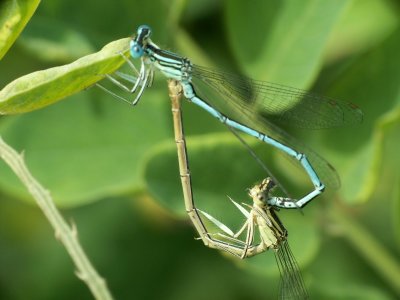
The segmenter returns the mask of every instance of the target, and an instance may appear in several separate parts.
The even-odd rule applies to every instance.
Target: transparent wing
[[[304,128],[314,129],[335,127],[362,122],[363,117],[363,113],[355,104],[333,99],[315,94],[299,89],[277,84],[260,81],[225,72],[218,71],[195,65],[193,67],[193,75],[197,77],[227,97],[232,98],[242,106],[258,114],[260,118],[269,120],[277,124],[282,124]]]
[[[337,189],[340,185],[340,180],[334,168],[320,156],[281,129],[267,118],[264,110],[264,115],[255,109],[255,101],[246,101],[245,93],[249,99],[259,98],[258,93],[262,87],[261,85],[252,85],[255,81],[227,73],[223,73],[206,69],[202,67],[194,66],[193,73],[193,83],[195,88],[200,87],[197,92],[201,94],[209,103],[213,107],[225,115],[249,127],[266,134],[292,148],[299,152],[306,154],[309,160],[320,178],[325,185],[333,189]],[[334,118],[329,122],[334,123]],[[278,95],[284,95],[281,91]],[[327,98],[318,98],[324,99],[325,103]],[[208,91],[208,95],[203,95]],[[335,121],[337,125],[339,121]]]
[[[309,297],[300,271],[297,263],[292,253],[287,241],[283,241],[279,246],[278,250],[275,251],[275,256],[279,270],[281,275],[280,290],[280,299],[308,299]]]

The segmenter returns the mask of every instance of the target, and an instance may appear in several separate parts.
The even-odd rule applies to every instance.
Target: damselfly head
[[[258,205],[267,203],[267,201],[270,196],[269,197],[269,193],[275,186],[275,184],[272,179],[268,177],[268,178],[264,179],[261,183],[256,185],[250,189],[249,190],[249,195],[253,200]]]
[[[262,186],[260,185],[256,185],[250,189],[249,190],[248,192],[250,197],[252,198],[255,203],[259,205],[263,203],[264,201],[264,196],[265,198],[264,192],[260,187]]]
[[[142,57],[144,53],[144,49],[147,43],[147,40],[151,34],[151,30],[149,26],[147,25],[142,25],[138,27],[137,31],[137,35],[131,40],[130,45],[130,53],[132,58],[138,58]]]
[[[268,177],[264,179],[263,180],[259,186],[261,190],[268,194],[276,185],[274,181],[269,177]]]
[[[138,37],[142,37],[142,39],[148,38],[151,34],[151,28],[147,25],[142,25],[138,27],[137,31],[137,35]]]

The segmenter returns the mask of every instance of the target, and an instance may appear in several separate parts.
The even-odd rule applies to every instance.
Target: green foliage
[[[308,86],[315,78],[319,70],[326,44],[330,34],[340,18],[343,11],[348,3],[344,1],[328,0],[330,1],[308,1],[304,2],[298,1],[260,1],[255,5],[250,5],[246,2],[237,3],[230,1],[227,5],[227,22],[230,42],[235,55],[240,63],[240,67],[245,70],[247,74],[259,79],[299,87]],[[268,29],[261,32],[259,41],[255,44],[253,33],[264,27]],[[256,21],[240,23],[236,21],[240,18],[251,19],[253,15],[257,15]]]
[[[96,51],[88,38],[80,32],[71,28],[63,23],[51,18],[42,17],[38,16],[31,20],[28,27],[24,29],[24,34],[18,39],[18,43],[22,44],[25,51],[30,52],[32,56],[36,57],[44,62],[54,62],[58,64],[61,62],[69,62]],[[42,50],[46,48],[46,52]]]
[[[328,160],[340,174],[342,186],[338,191],[329,191],[300,212],[282,210],[278,213],[289,232],[289,242],[301,268],[311,297],[315,299],[395,299],[400,297],[400,269],[397,257],[400,253],[400,174],[399,143],[400,117],[400,31],[398,2],[387,0],[321,1],[247,1],[97,1],[48,1],[41,4],[24,32],[0,63],[0,103],[1,114],[18,114],[0,117],[0,133],[7,142],[25,153],[27,163],[32,172],[77,223],[82,243],[87,246],[90,258],[105,276],[115,298],[162,299],[274,299],[279,279],[272,252],[247,260],[227,259],[193,239],[193,229],[188,225],[179,178],[166,80],[158,73],[153,87],[147,89],[140,103],[134,108],[115,101],[111,96],[96,88],[83,90],[124,63],[118,52],[127,50],[127,37],[141,24],[149,24],[153,30],[152,38],[159,46],[182,54],[196,63],[231,70],[256,78],[295,86],[356,103],[365,113],[364,122],[359,126],[331,130],[307,131],[289,128],[290,132]],[[4,240],[0,249],[0,299],[65,299],[89,297],[87,292],[73,276],[68,259],[55,242],[21,186],[10,171],[0,164],[0,239]],[[250,202],[245,190],[263,178],[265,174],[241,145],[218,121],[190,103],[183,103],[183,110],[195,199],[199,207],[236,229],[243,223],[243,217],[229,201],[227,195],[239,202]],[[302,171],[275,151],[251,139],[245,139],[294,195],[304,195],[311,187]],[[4,54],[21,31],[35,6],[24,4],[24,17],[6,32],[0,29],[0,53]],[[7,1],[0,5],[0,25],[14,20],[10,13],[20,1]],[[86,55],[92,49],[99,49],[110,44],[95,54]]]
[[[19,35],[35,11],[40,1],[41,0],[4,0],[0,5],[0,60],[12,45]]]
[[[35,72],[21,77],[12,82],[1,90],[0,95],[0,114],[13,114],[29,112],[41,108],[89,87],[104,77],[104,74],[108,74],[117,70],[125,61],[120,53],[128,54],[128,39],[122,39],[106,45],[101,51],[96,53],[82,58],[70,64]]]
[[[143,181],[140,175],[140,157],[144,157],[155,140],[163,139],[170,135],[166,127],[168,123],[168,112],[157,98],[162,98],[162,94],[149,90],[149,94],[157,94],[153,99],[137,107],[138,115],[121,103],[105,100],[100,90],[94,96],[85,91],[82,96],[69,100],[73,103],[63,103],[16,119],[10,118],[4,121],[2,135],[18,149],[28,149],[25,154],[30,166],[37,177],[46,187],[50,187],[53,195],[59,205],[72,206],[81,205],[89,201],[97,200],[102,197],[139,189],[143,186]],[[9,193],[24,199],[30,199],[29,195],[26,190],[21,189],[18,181],[13,174],[9,173],[5,167],[1,166],[2,174],[1,184]],[[146,123],[150,115],[154,118],[153,125],[146,129],[134,124]],[[133,142],[128,137],[142,136],[141,141]],[[75,132],[69,139],[65,139],[71,132]],[[145,129],[147,134],[142,135]],[[66,158],[65,153],[70,153]]]

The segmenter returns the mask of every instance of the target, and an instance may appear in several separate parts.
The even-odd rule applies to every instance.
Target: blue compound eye
[[[132,58],[139,58],[143,56],[144,52],[144,48],[146,47],[147,41],[151,33],[151,30],[149,26],[145,25],[142,25],[138,27],[137,32],[137,36],[131,41],[130,46],[130,53]]]
[[[143,55],[144,51],[143,52],[143,47],[141,47],[138,43],[134,42],[132,44],[131,42],[130,53],[132,58],[139,58]]]

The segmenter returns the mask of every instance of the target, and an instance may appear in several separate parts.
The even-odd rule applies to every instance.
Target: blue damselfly
[[[307,174],[314,188],[313,190],[299,199],[293,199],[289,197],[270,197],[268,201],[269,205],[285,208],[301,208],[323,192],[326,186],[336,188],[340,185],[340,181],[333,167],[321,157],[306,147],[297,142],[277,125],[286,124],[306,128],[326,128],[361,122],[363,117],[361,110],[354,104],[317,95],[302,90],[275,84],[259,81],[225,72],[218,71],[196,65],[189,60],[172,52],[161,49],[150,39],[151,31],[150,26],[143,25],[138,28],[136,36],[130,42],[130,55],[132,59],[140,59],[141,65],[138,72],[132,61],[124,56],[129,66],[136,72],[132,88],[127,86],[115,76],[105,75],[114,83],[128,92],[137,94],[131,104],[136,105],[143,94],[145,89],[151,85],[154,77],[154,71],[158,70],[168,78],[178,81],[182,87],[184,97],[189,101],[201,107],[231,129],[241,131],[262,141],[274,147],[299,162],[301,166]],[[215,91],[219,95],[219,99],[200,97],[196,91],[196,87],[205,86]],[[121,79],[127,79],[127,75],[116,73]]]

